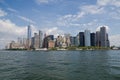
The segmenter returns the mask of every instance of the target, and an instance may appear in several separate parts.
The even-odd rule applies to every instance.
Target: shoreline
[[[120,50],[120,49],[113,49],[107,48],[103,48],[93,49],[95,48],[85,49],[78,48],[74,49],[67,49],[61,48],[55,49],[57,48],[53,49],[55,48],[46,49],[48,48],[42,48],[40,49],[28,49],[30,50],[26,49],[2,49],[0,50],[13,51],[89,51],[102,50]]]

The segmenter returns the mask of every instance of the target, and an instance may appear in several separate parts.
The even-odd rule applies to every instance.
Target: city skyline
[[[17,43],[16,41],[11,41],[6,47],[6,49],[17,49],[30,50],[34,50],[49,49],[63,48],[74,47],[84,47],[88,48],[86,47],[103,48],[110,48],[109,35],[106,30],[106,27],[102,26],[104,27],[100,27],[99,31],[98,31],[91,33],[90,30],[86,29],[86,30],[83,31],[85,32],[79,32],[76,36],[72,36],[68,33],[67,33],[63,35],[59,35],[56,37],[53,36],[55,35],[50,35],[45,33],[43,38],[43,33],[40,29],[38,33],[36,32],[35,32],[33,37],[31,37],[31,31],[32,33],[31,27],[29,24],[27,31],[27,37],[25,41],[25,39],[23,40],[22,38],[18,38],[18,39]]]
[[[52,34],[57,36],[58,34],[71,33],[71,35],[75,36],[78,32],[82,32],[83,30],[88,29],[92,31],[90,32],[95,32],[98,27],[103,26],[107,26],[107,32],[108,32],[110,37],[110,41],[111,45],[120,46],[120,31],[119,33],[120,27],[119,19],[120,21],[120,1],[118,0],[75,0],[77,1],[71,0],[13,0],[0,0],[0,38],[0,48],[4,48],[5,44],[6,44],[12,40],[16,40],[16,38],[20,37],[24,37],[26,38],[27,34],[26,36],[27,30],[26,32],[27,26],[27,25],[31,24],[32,30],[33,32],[31,33],[38,32],[38,30],[42,30],[44,32],[48,34]]]

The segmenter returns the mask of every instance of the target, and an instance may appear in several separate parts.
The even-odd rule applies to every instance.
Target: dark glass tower
[[[91,47],[92,46],[96,46],[96,43],[95,45],[96,41],[96,34],[95,33],[91,33],[90,36]]]
[[[84,36],[84,32],[79,32],[79,44],[81,47],[85,46],[85,41]]]

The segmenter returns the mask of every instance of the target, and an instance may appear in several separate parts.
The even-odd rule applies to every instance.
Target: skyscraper
[[[107,47],[107,38],[106,27],[105,28],[104,26],[100,28],[100,37],[101,47]]]
[[[79,46],[83,47],[84,45],[85,47],[85,43],[84,39],[85,41],[84,36],[84,32],[79,32],[79,38],[78,36],[79,40]]]
[[[79,36],[81,35],[77,34],[75,38],[75,46],[80,46],[80,41]]]
[[[35,49],[39,49],[39,35],[36,33],[34,33],[34,47]]]
[[[96,46],[99,47],[101,46],[100,37],[100,31],[97,31],[96,34]]]
[[[85,30],[84,34],[85,38],[85,46],[91,46],[90,41],[90,30]]]
[[[31,43],[31,27],[32,26],[28,25],[27,34],[27,49],[30,49]]]
[[[28,25],[27,35],[27,39],[31,39],[31,27],[32,26]]]
[[[90,33],[90,37],[91,41],[90,39],[91,43],[91,46],[96,46],[95,43],[96,43],[95,39],[96,41],[96,36],[95,38],[96,34],[94,33]]]
[[[108,35],[108,33],[106,34],[107,38],[107,47],[110,47],[110,43]]]
[[[39,30],[39,48],[42,48],[43,46],[43,35],[42,31]]]
[[[74,37],[70,36],[70,38],[71,46],[75,46],[75,43],[76,39],[75,41],[76,37]]]

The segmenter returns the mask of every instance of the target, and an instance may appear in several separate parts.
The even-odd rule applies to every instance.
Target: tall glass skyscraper
[[[80,47],[86,46],[85,45],[84,36],[84,32],[79,32],[79,43]]]
[[[39,30],[39,48],[42,48],[43,46],[43,34],[41,30]]]
[[[96,38],[95,36],[97,35],[94,33],[90,33],[90,37],[91,41],[90,39],[91,43],[91,46],[96,46],[95,44],[96,40],[95,42]]]
[[[32,26],[28,25],[27,35],[27,39],[31,39],[31,27]]]
[[[91,46],[90,41],[90,30],[85,30],[84,34],[85,38],[85,46]]]
[[[31,43],[31,27],[32,26],[28,25],[27,36],[27,49],[30,49]]]

